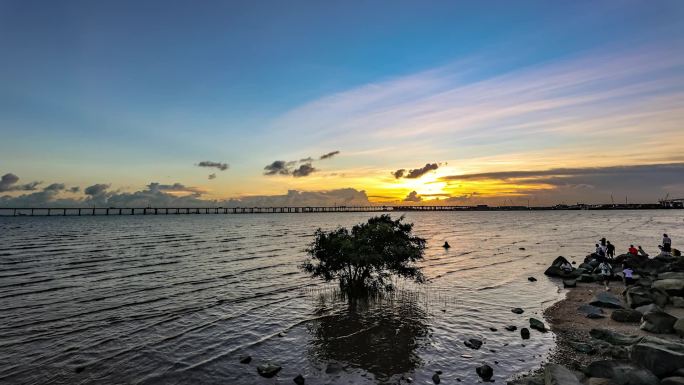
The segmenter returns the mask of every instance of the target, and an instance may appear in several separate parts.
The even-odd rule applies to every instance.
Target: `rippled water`
[[[556,283],[541,274],[552,259],[561,254],[579,261],[602,235],[625,251],[630,241],[654,252],[663,232],[670,232],[676,245],[684,236],[681,211],[571,211],[567,212],[447,212],[406,214],[407,220],[414,222],[417,234],[429,240],[423,268],[430,282],[419,287],[405,283],[392,297],[351,303],[337,296],[333,288],[311,279],[298,269],[316,227],[350,226],[374,215],[368,213],[94,217],[0,218],[0,383],[126,383],[289,384],[299,372],[307,378],[307,384],[396,383],[404,376],[425,384],[436,370],[443,370],[443,382],[477,383],[474,367],[485,361],[493,365],[497,382],[537,366],[553,346],[553,334],[533,332],[530,340],[522,340],[518,332],[504,331],[504,325],[527,326],[527,320],[564,295]],[[270,360],[284,367],[276,378],[266,379],[257,375],[255,366]],[[480,350],[467,349],[463,341],[474,336],[486,342]],[[239,364],[238,357],[249,353],[254,359],[250,364]],[[342,371],[326,370],[330,361],[343,365]],[[525,307],[524,315],[512,314],[511,307]],[[439,247],[447,239],[452,247],[449,251]],[[528,282],[527,276],[537,276],[538,282]]]

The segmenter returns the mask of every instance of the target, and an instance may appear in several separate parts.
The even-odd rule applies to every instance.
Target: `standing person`
[[[601,278],[601,282],[604,284],[606,292],[610,290],[609,286],[609,282],[612,274],[612,266],[607,262],[609,261],[605,260],[600,263],[598,267]]]
[[[672,242],[671,238],[669,238],[667,234],[663,234],[662,247],[663,245],[663,251],[668,252],[668,253],[671,252],[671,246]]]
[[[607,241],[606,249],[608,258],[613,259],[615,254],[615,246],[609,241]]]
[[[598,244],[594,245],[596,246],[595,254],[601,259],[605,257],[605,252],[603,248]]]

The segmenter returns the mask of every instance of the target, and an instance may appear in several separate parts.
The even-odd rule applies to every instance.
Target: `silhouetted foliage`
[[[419,267],[415,266],[415,262],[422,259],[426,241],[412,234],[413,223],[402,223],[403,217],[393,221],[388,214],[370,218],[368,222],[353,226],[351,230],[340,228],[328,232],[318,229],[315,234],[315,239],[307,250],[311,257],[301,267],[313,276],[322,278],[326,281],[339,280],[340,288],[349,294],[360,294],[382,289],[391,290],[391,275],[412,279],[418,282],[424,282],[424,277]]]

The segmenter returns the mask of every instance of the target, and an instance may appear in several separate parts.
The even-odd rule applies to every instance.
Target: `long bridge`
[[[536,210],[595,210],[638,209],[683,208],[680,206],[669,206],[658,204],[596,205],[587,205],[580,204],[571,206],[561,205],[542,207],[514,206],[490,206],[484,205],[462,206],[432,205],[379,205],[357,206],[301,206],[279,207],[134,207],[32,207],[16,207],[0,208],[0,217],[23,216],[110,216],[133,215],[168,215],[227,214],[265,214],[298,213],[332,213],[355,212],[397,212],[418,211],[422,212],[431,211],[513,211]]]

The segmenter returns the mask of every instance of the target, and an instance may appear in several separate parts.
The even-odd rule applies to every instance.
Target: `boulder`
[[[581,313],[587,315],[587,317],[592,318],[602,318],[603,316],[603,311],[601,308],[594,306],[585,304],[580,306],[579,306],[577,310]]]
[[[660,385],[684,385],[684,377],[680,377],[679,376],[675,377],[671,377],[665,378],[661,381]]]
[[[521,308],[512,308],[511,311],[512,312],[516,314],[520,314],[524,313],[524,310]]]
[[[684,297],[674,296],[669,298],[673,306],[679,308],[684,308]]]
[[[642,317],[642,313],[636,310],[630,309],[615,309],[611,315],[611,319],[617,322],[628,323],[635,323],[640,322]]]
[[[565,279],[562,281],[563,283],[564,288],[573,288],[577,286],[576,281],[576,280]]]
[[[547,328],[543,322],[535,318],[529,318],[530,328],[537,330],[541,332],[547,332]]]
[[[632,361],[641,365],[653,372],[657,376],[664,377],[684,367],[684,351],[678,351],[670,348],[673,346],[663,345],[649,342],[637,343],[632,347],[631,358]]]
[[[658,279],[660,280],[675,279],[684,280],[684,272],[666,272],[658,274]]]
[[[578,278],[579,282],[588,283],[596,282],[595,281],[595,279],[593,275],[589,274],[581,274]]]
[[[488,382],[490,381],[493,375],[493,370],[489,365],[485,364],[482,365],[476,368],[476,373],[484,380],[482,381]]]
[[[652,282],[653,282],[650,278],[644,277],[640,277],[636,282],[635,284],[639,286],[649,288],[652,286]]]
[[[544,370],[544,379],[546,385],[581,385],[581,382],[577,378],[574,373],[567,368],[561,365],[553,364],[547,364]]]
[[[665,291],[668,295],[677,296],[684,295],[684,279],[670,278],[666,279],[661,279],[654,281],[652,287],[658,289]]]
[[[627,385],[659,385],[659,378],[653,373],[647,369],[626,361],[602,360],[590,363],[586,370],[587,375],[594,377],[605,378],[610,379],[612,384]]]
[[[641,306],[636,308],[635,310],[638,311],[643,314],[653,311],[662,311],[662,309],[655,304],[652,303],[652,304]]]
[[[292,381],[298,385],[304,385],[305,383],[305,378],[300,374],[298,374]]]
[[[243,364],[248,364],[251,362],[252,358],[250,355],[244,355],[239,357],[239,362]]]
[[[433,374],[432,379],[435,384],[440,384],[441,380],[441,379],[438,373],[434,373],[436,374]]]
[[[635,308],[654,303],[654,301],[649,289],[639,286],[633,286],[628,288],[625,293],[626,301],[629,307],[634,309]]]
[[[657,288],[653,288],[649,290],[652,298],[653,298],[653,302],[657,305],[661,307],[665,307],[668,304],[669,300],[669,296],[666,291]]]
[[[618,297],[609,292],[598,292],[590,303],[590,305],[600,307],[618,309],[623,308],[623,305]]]
[[[640,327],[643,330],[658,334],[662,334],[673,333],[673,327],[678,318],[662,311],[653,311],[647,313],[643,315],[642,319],[642,323]]]
[[[269,363],[268,363],[257,366],[257,370],[258,374],[262,376],[262,377],[271,378],[275,376],[282,368],[280,366]]]
[[[590,344],[581,342],[571,341],[569,343],[575,351],[586,354],[593,354],[595,351],[594,347]]]
[[[675,323],[673,326],[673,329],[675,333],[681,337],[684,337],[684,318],[679,318]]]
[[[481,340],[473,338],[472,338],[465,341],[464,342],[465,346],[469,347],[469,348],[477,350],[478,348],[479,350],[483,343]]]
[[[606,329],[591,329],[590,332],[591,337],[607,342],[613,345],[623,346],[632,345],[640,342],[644,338],[639,336],[633,335],[627,335],[619,333]]]

